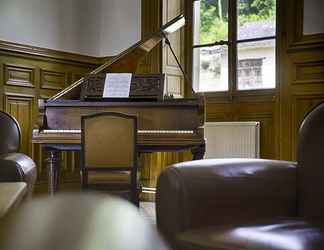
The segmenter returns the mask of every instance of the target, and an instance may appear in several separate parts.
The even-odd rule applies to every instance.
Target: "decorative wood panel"
[[[299,84],[320,83],[324,83],[324,61],[312,61],[308,62],[302,62],[296,63],[294,64],[295,68],[295,78],[293,83],[295,84]]]
[[[14,116],[17,120],[20,125],[21,131],[21,151],[26,154],[31,155],[32,148],[31,147],[31,135],[33,120],[34,97],[30,96],[16,95],[16,94],[5,93],[5,97],[4,102],[5,111]]]
[[[4,70],[5,80],[4,80],[6,85],[13,85],[25,87],[34,87],[35,72],[35,68],[22,65],[6,64],[4,64]]]
[[[65,72],[61,72],[49,70],[41,70],[41,88],[46,89],[60,90],[64,88],[66,86],[67,82],[67,75]]]

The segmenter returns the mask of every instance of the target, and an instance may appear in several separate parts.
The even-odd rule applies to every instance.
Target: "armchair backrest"
[[[19,150],[20,145],[21,133],[19,125],[15,118],[6,112],[0,111],[0,154],[18,152]]]
[[[324,215],[324,102],[322,102],[307,114],[302,123],[299,132],[299,138],[297,156],[298,166],[297,170],[298,176],[298,195],[299,203],[298,201],[299,215],[305,217],[318,217]]]

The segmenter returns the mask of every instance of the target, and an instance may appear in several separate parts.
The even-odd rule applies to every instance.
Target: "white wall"
[[[100,0],[101,17],[100,50],[100,55],[114,55],[129,47],[141,39],[141,0]]]
[[[304,17],[303,22],[304,22],[303,26],[304,30],[303,29],[304,34],[308,35],[313,34],[324,33],[324,17],[323,13],[324,5],[324,1],[322,0],[306,0],[308,1],[304,1]]]
[[[123,49],[128,47],[140,39],[141,15],[141,11],[140,0],[0,0],[0,40],[8,41],[41,47],[95,56],[103,56],[114,55],[118,53]]]

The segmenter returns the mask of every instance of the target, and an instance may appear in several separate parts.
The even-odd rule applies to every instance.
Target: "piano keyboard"
[[[141,134],[194,134],[194,131],[192,130],[138,130],[138,133]],[[46,129],[42,131],[42,133],[53,134],[59,133],[66,134],[81,133],[81,131],[80,129],[62,130],[50,130]]]

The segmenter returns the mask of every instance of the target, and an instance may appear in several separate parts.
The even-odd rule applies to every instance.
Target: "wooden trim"
[[[74,53],[44,48],[33,46],[22,44],[6,41],[0,40],[0,51],[12,52],[19,53],[36,56],[44,57],[54,59],[67,61],[86,64],[99,65],[112,58],[112,56],[102,57],[98,57],[85,55]]]
[[[324,48],[324,34],[322,33],[319,34],[305,35],[303,33],[304,7],[304,0],[292,0],[294,1],[289,3],[293,6],[291,12],[292,10],[292,17],[293,23],[291,23],[291,27],[293,28],[292,37],[290,38],[288,52],[295,52],[300,50],[304,50],[319,49]]]

